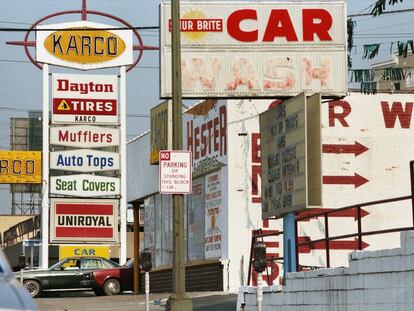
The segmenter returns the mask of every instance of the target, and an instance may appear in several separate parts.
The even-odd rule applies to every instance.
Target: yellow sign
[[[150,134],[150,164],[159,164],[159,154],[160,150],[166,150],[171,149],[172,137],[172,119],[171,102],[167,100],[164,102],[151,109],[150,114],[151,121],[150,126],[151,129]]]
[[[70,110],[70,106],[67,104],[66,100],[62,100],[60,104],[58,105],[57,110],[62,111],[68,111]]]
[[[49,35],[44,42],[44,46],[49,53],[62,60],[70,62],[83,63],[100,63],[112,60],[121,55],[126,50],[126,44],[120,37],[108,31],[89,27],[82,27],[69,30],[59,30]]]
[[[0,151],[0,183],[19,184],[40,184],[42,181],[42,170],[41,151]]]
[[[60,260],[65,258],[77,256],[85,257],[88,256],[95,256],[102,257],[108,259],[110,258],[110,248],[109,246],[95,245],[61,245],[59,248],[59,258]]]

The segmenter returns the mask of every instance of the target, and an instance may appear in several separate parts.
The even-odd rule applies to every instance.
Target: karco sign
[[[26,184],[38,184],[42,182],[42,171],[41,152],[33,151],[0,151],[0,183],[19,184],[23,183]]]
[[[86,241],[91,242],[117,242],[118,238],[118,215],[117,217],[118,204],[118,200],[96,199],[51,199],[51,208],[50,229],[51,227],[50,238],[51,242],[58,242],[62,241],[69,242],[82,242]],[[78,247],[75,249],[85,249],[85,247]],[[97,254],[87,254],[90,255],[99,255]],[[75,254],[78,255],[85,255],[83,254]]]
[[[108,152],[96,150],[84,149],[78,150],[54,151],[50,153],[50,169],[81,172],[93,172],[113,170],[119,170],[120,167],[119,162],[119,154],[114,152]]]
[[[294,96],[304,91],[308,93],[320,92],[324,95],[345,95],[347,91],[346,70],[346,17],[345,2],[341,0],[332,1],[239,3],[186,1],[181,3],[182,13],[180,19],[182,55],[182,91],[184,97],[193,98],[220,97],[255,97]],[[171,37],[171,9],[169,1],[161,4],[161,96],[166,98],[171,97],[171,54],[172,50]]]
[[[50,128],[50,144],[55,145],[84,148],[94,148],[115,146],[119,146],[119,130],[114,128],[110,128],[94,126],[68,126],[66,127],[54,127]]]
[[[50,177],[50,194],[65,195],[83,197],[112,196],[120,195],[120,183],[119,178],[82,174],[78,175],[74,175],[56,176]]]
[[[52,122],[54,123],[103,124],[114,124],[118,123],[117,110],[118,91],[117,84],[117,76],[97,75],[52,74],[52,103],[53,107],[52,112]]]
[[[132,47],[132,30],[114,30],[108,31],[104,28],[113,28],[113,26],[85,21],[37,26],[37,30],[42,30],[36,32],[36,60],[40,62],[84,70],[128,65],[133,63]]]

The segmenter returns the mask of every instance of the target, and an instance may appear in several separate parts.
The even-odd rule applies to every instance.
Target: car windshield
[[[134,258],[132,258],[128,260],[123,266],[129,267],[133,267],[134,262]]]
[[[65,258],[49,268],[51,270],[59,270],[57,269],[63,270],[80,269],[80,261],[79,259],[69,258]]]

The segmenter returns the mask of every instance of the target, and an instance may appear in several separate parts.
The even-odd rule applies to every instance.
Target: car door
[[[80,258],[69,258],[63,262],[61,266],[51,272],[49,279],[50,289],[67,289],[80,288],[80,279],[82,274],[81,267],[81,262]]]

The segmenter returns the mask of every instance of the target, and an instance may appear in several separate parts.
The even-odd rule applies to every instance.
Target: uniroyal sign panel
[[[91,242],[118,242],[118,216],[117,212],[118,208],[118,200],[94,199],[51,199],[50,236],[50,242],[82,242],[86,241]]]
[[[63,74],[52,74],[52,123],[67,123],[88,124],[92,123],[99,124],[114,124],[118,123],[117,111],[118,95],[117,76],[113,75],[85,75]]]
[[[77,150],[56,151],[50,152],[50,169],[51,169],[80,172],[93,172],[113,170],[119,170],[119,154],[114,152],[109,152],[87,149],[79,149]]]
[[[50,194],[63,195],[82,197],[116,196],[120,194],[120,182],[119,178],[84,174],[77,175],[72,175],[56,176],[50,177]]]
[[[210,3],[190,2],[181,2],[181,26],[182,91],[184,97],[193,98],[220,97],[257,97],[292,96],[304,91],[308,93],[320,92],[324,95],[345,95],[347,91],[346,70],[346,14],[345,1],[332,1],[270,2],[263,3],[242,3],[214,2]],[[161,97],[171,97],[171,10],[170,3],[161,3],[161,79]]]
[[[85,70],[128,65],[133,64],[132,30],[112,30],[108,31],[104,28],[114,28],[113,26],[85,21],[37,26],[36,37],[36,61],[60,66]]]
[[[54,127],[50,128],[50,144],[55,145],[84,148],[93,148],[117,146],[119,145],[119,130],[115,128],[111,128],[94,126],[68,126],[66,127]]]

